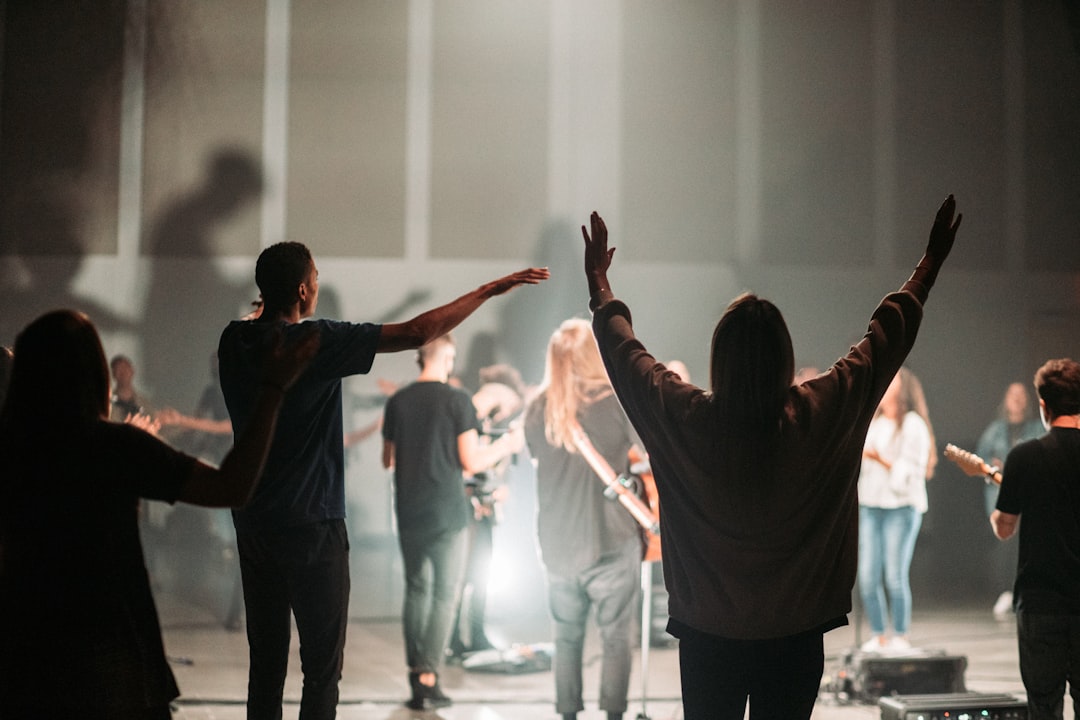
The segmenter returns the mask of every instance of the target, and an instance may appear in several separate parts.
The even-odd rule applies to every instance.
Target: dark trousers
[[[1017,615],[1017,634],[1021,675],[1028,697],[1028,717],[1032,720],[1062,720],[1065,686],[1067,681],[1075,710],[1080,709],[1080,689],[1076,686],[1080,677],[1080,616],[1031,614],[1021,610]]]
[[[405,576],[405,595],[403,607],[403,629],[407,662],[411,672],[422,673],[429,672],[440,673],[460,593],[466,558],[468,536],[465,527],[430,538],[419,537],[404,531],[399,537]]]
[[[823,636],[817,632],[766,640],[734,640],[698,632],[684,626],[678,630],[684,720],[743,720],[748,699],[751,720],[797,720],[810,718],[819,689],[824,665]]]
[[[487,589],[493,552],[493,532],[494,520],[490,515],[478,518],[471,518],[468,528],[467,557],[464,578],[464,587],[459,599],[458,606],[450,639],[450,648],[455,651],[465,648],[478,649],[486,642],[485,619],[487,599]],[[463,632],[467,627],[467,635]]]
[[[303,676],[303,689],[299,716],[301,720],[322,720],[335,718],[343,659],[350,590],[347,531],[343,520],[331,520],[303,526],[256,531],[238,529],[237,538],[244,592],[249,650],[248,720],[279,720],[282,716],[282,695],[287,672],[291,634],[290,612],[296,623]]]
[[[569,714],[583,710],[583,658],[587,619],[593,609],[602,644],[602,652],[599,709],[611,713],[622,713],[626,710],[632,654],[631,636],[633,632],[640,580],[641,544],[635,538],[617,552],[601,557],[591,566],[574,575],[559,575],[548,571],[549,606],[554,624],[555,646],[554,666],[556,689],[556,713]]]

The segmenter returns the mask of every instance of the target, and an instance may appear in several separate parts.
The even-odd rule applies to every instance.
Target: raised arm
[[[451,331],[480,307],[487,300],[525,284],[537,284],[551,276],[547,268],[528,268],[487,283],[447,304],[425,312],[405,322],[384,324],[377,345],[377,352],[384,353],[415,349]]]
[[[956,207],[954,196],[950,194],[943,203],[937,212],[924,255],[920,261],[911,279],[922,283],[927,290],[932,286],[943,263],[951,251],[955,238],[956,233],[962,221],[962,214],[954,216]],[[925,295],[919,299],[925,301]]]
[[[241,507],[249,501],[257,486],[273,437],[277,419],[285,394],[317,351],[319,344],[318,331],[310,331],[293,343],[285,347],[279,342],[273,351],[262,380],[259,394],[248,425],[218,469],[200,461],[196,463],[178,498],[185,502],[210,507]]]

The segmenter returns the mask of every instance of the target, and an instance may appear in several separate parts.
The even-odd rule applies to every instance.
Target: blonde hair
[[[611,385],[588,320],[574,318],[564,321],[551,337],[548,346],[542,393],[546,398],[544,413],[546,439],[553,446],[563,448],[572,453],[576,452],[571,430],[578,424],[578,417],[582,408],[613,393]]]

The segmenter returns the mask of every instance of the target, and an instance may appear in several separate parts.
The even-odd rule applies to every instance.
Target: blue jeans
[[[279,720],[282,716],[282,695],[287,672],[291,634],[290,610],[299,635],[303,685],[299,717],[303,720],[333,719],[336,715],[348,617],[349,581],[349,544],[344,520],[329,520],[302,526],[281,528],[270,531],[238,530],[237,539],[247,617],[247,633],[249,645],[249,674],[247,716],[250,720]]]
[[[635,538],[617,552],[600,558],[596,563],[575,575],[567,576],[548,573],[549,606],[554,623],[555,651],[556,712],[563,714],[583,711],[582,684],[584,639],[590,608],[594,608],[602,645],[602,656],[599,709],[609,713],[622,713],[626,711],[632,653],[631,637],[634,626],[641,569],[641,542]]]
[[[403,627],[407,663],[411,672],[422,673],[430,672],[438,673],[441,669],[461,589],[467,554],[467,527],[437,535],[433,538],[417,538],[403,532],[399,537],[405,576],[405,593],[403,609]]]
[[[896,508],[880,508],[860,505],[859,554],[858,576],[861,596],[871,632],[875,635],[884,634],[886,627],[886,593],[891,611],[893,631],[899,635],[907,634],[910,625],[912,601],[909,578],[909,571],[923,515],[911,506]]]
[[[1021,609],[1017,614],[1017,632],[1021,675],[1028,697],[1029,720],[1061,720],[1063,716],[1063,698],[1067,681],[1075,710],[1080,709],[1080,689],[1077,685],[1080,672],[1080,617],[1068,615],[1045,615],[1026,612]]]

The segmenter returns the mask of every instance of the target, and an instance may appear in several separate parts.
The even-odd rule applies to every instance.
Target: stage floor
[[[413,718],[456,720],[530,720],[556,718],[553,705],[553,678],[550,671],[515,675],[482,673],[448,666],[441,682],[455,704],[434,714],[411,711],[402,706],[408,692],[399,620],[390,618],[356,620],[350,624],[338,717],[344,720],[406,720]],[[177,702],[174,717],[183,720],[241,720],[244,716],[247,659],[244,633],[225,631],[210,613],[159,596],[166,648],[183,694]],[[1023,687],[1019,677],[1013,620],[996,621],[988,608],[916,608],[910,640],[925,652],[967,657],[964,681],[969,692],[1013,694],[1023,699]],[[636,650],[627,720],[645,716],[654,720],[677,720],[681,718],[677,651],[673,646],[653,647],[648,652],[648,677],[643,689],[640,652]],[[823,689],[812,717],[818,720],[834,720],[881,717],[877,704],[852,702]],[[826,634],[825,685],[843,668],[843,658],[866,636],[850,626]],[[605,716],[596,709],[599,660],[596,636],[592,634],[586,649],[585,709],[579,720],[601,720]],[[491,618],[489,630],[493,637],[524,643],[546,643],[545,628],[522,629],[529,625]],[[297,717],[300,684],[299,661],[295,637],[286,690],[285,718]],[[1071,703],[1066,699],[1066,718],[1073,718]]]

